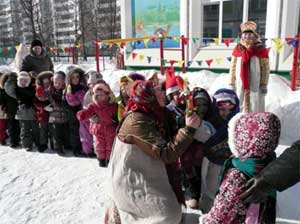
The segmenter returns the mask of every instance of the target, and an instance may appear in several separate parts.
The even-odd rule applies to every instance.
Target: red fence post
[[[97,72],[100,72],[99,61],[99,46],[98,41],[95,41],[95,53],[96,67]]]
[[[72,53],[72,62],[73,64],[77,64],[76,57],[76,48],[74,45],[71,49]]]
[[[186,41],[183,34],[182,36],[181,34],[181,59],[183,63],[182,64],[182,72],[184,73],[186,72],[185,61],[185,47]]]
[[[297,34],[296,36],[295,34],[296,41],[297,39],[297,44],[294,48],[293,57],[293,65],[291,75],[291,87],[292,91],[295,91],[296,87],[296,77],[298,72],[298,68],[299,52],[299,34]]]
[[[163,76],[164,74],[164,55],[163,42],[164,44],[163,38],[160,38],[160,71]]]

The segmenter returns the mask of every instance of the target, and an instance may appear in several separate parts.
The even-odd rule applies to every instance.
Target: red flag
[[[265,49],[268,51],[269,54],[269,52],[271,48],[272,47],[269,47]]]
[[[135,59],[138,54],[133,52],[132,54],[132,58]]]
[[[69,52],[69,48],[67,47],[64,48],[64,49],[67,54]]]
[[[188,44],[189,40],[189,38],[187,37],[183,37],[182,40],[183,40],[183,44],[186,44],[184,45]]]
[[[174,60],[170,60],[169,62],[172,67],[174,64],[174,63],[178,62]]]
[[[151,40],[154,44],[156,42],[156,38],[154,37],[152,37]]]
[[[292,40],[294,39],[290,37],[286,37],[288,38],[285,38],[285,41],[288,42],[286,43],[290,45]]]
[[[213,61],[213,59],[208,59],[210,60],[205,60],[208,66],[210,67],[210,66]]]
[[[7,47],[3,47],[3,53],[5,53],[9,50],[8,49]]]
[[[123,42],[120,44],[120,48],[123,48],[126,44],[127,43]]]
[[[228,48],[229,46],[229,45],[231,42],[232,38],[223,38],[223,41]]]

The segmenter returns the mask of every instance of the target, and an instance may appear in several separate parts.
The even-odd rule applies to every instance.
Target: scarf
[[[244,89],[247,90],[249,89],[249,71],[250,61],[253,56],[255,56],[259,58],[268,58],[268,52],[266,48],[261,45],[256,46],[252,46],[248,48],[247,48],[240,44],[238,44],[233,51],[233,56],[242,58],[242,61],[240,75]]]

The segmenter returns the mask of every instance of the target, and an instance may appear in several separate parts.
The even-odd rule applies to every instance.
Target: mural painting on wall
[[[179,47],[180,43],[172,39],[166,38],[169,36],[180,36],[180,0],[132,0],[132,9],[133,33],[135,37],[157,37],[161,36],[166,37],[164,43],[164,47]],[[143,48],[147,47],[151,48],[155,48],[159,47],[159,41],[155,41],[155,42],[151,40],[147,42],[143,41],[136,42],[134,48]]]

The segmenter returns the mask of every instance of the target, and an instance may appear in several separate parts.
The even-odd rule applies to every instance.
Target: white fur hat
[[[22,80],[26,80],[27,81],[25,85],[25,87],[28,87],[31,81],[31,78],[28,72],[24,71],[22,71],[18,73],[17,80],[17,85],[20,87],[24,87],[22,86],[20,81]]]

